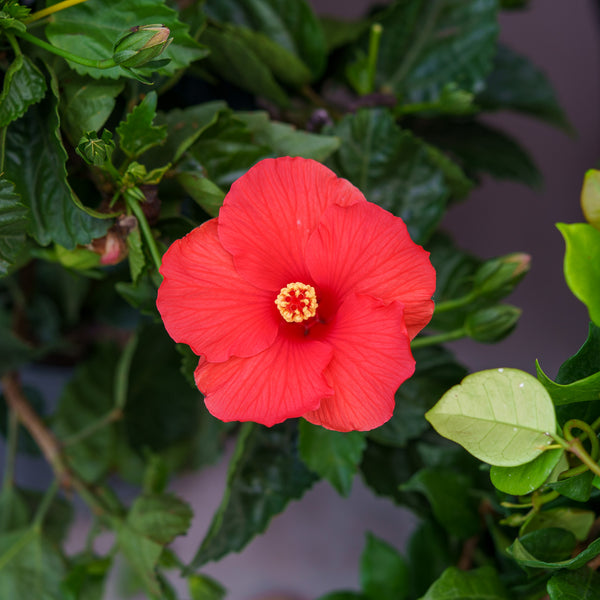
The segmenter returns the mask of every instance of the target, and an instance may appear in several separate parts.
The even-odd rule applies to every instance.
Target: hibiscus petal
[[[334,355],[324,374],[334,390],[333,396],[324,399],[317,410],[305,413],[303,417],[312,423],[337,431],[368,430],[378,427],[391,418],[394,407],[394,396],[398,387],[414,373],[415,362],[411,353],[410,344],[402,316],[402,305],[396,301],[386,304],[369,296],[350,294],[339,309],[326,340],[334,346]]]
[[[318,407],[323,397],[331,395],[332,389],[323,376],[323,372],[331,359],[333,350],[329,344],[308,339],[300,340],[279,336],[271,347],[259,354],[250,358],[233,357],[222,363],[210,363],[202,358],[195,372],[196,384],[205,396],[205,403],[210,413],[222,421],[252,421],[271,426],[288,418],[297,417]]]
[[[334,203],[345,206],[366,201],[361,192],[346,180],[339,178],[329,169],[317,162],[299,157],[276,159],[266,159],[258,163],[232,185],[219,214],[219,237],[224,247],[233,255],[236,267],[241,274],[257,286],[273,290],[278,290],[293,281],[307,281],[308,274],[304,261],[304,250],[306,242],[318,223],[325,209]]]
[[[434,307],[431,298],[435,290],[435,271],[429,260],[429,253],[412,241],[402,220],[372,203],[366,202],[348,207],[330,206],[324,214],[319,225],[306,245],[306,263],[315,282],[320,286],[329,288],[340,300],[349,292],[371,295],[386,302],[397,300],[404,306],[404,319],[411,340],[430,321]]]
[[[222,248],[217,235],[217,220],[213,219],[195,229],[183,238],[174,242],[163,257],[160,273],[165,277],[158,291],[157,305],[169,335],[177,342],[188,344],[196,354],[203,355],[210,361],[225,361],[231,356],[253,356],[271,345],[275,339],[279,328],[278,317],[272,292],[258,289],[240,277],[235,269],[231,256]]]

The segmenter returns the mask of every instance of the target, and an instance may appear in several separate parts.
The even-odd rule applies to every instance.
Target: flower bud
[[[129,68],[142,66],[160,55],[163,51],[172,41],[169,28],[159,24],[135,26],[116,43],[113,52],[113,60],[120,66]]]
[[[523,253],[513,253],[500,257],[494,258],[485,262],[478,270],[475,274],[473,292],[479,296],[490,298],[501,298],[507,296],[516,286],[530,269],[530,263],[531,259],[530,255]]]
[[[499,341],[509,335],[516,326],[518,320],[521,314],[521,310],[511,305],[498,305],[481,309],[468,315],[464,326],[466,334],[471,338],[479,342],[487,343],[491,343]]]

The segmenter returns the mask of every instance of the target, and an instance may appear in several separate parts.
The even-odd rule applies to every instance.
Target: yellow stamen
[[[298,282],[289,284],[281,290],[275,301],[280,313],[285,321],[292,323],[299,323],[315,316],[318,305],[315,290],[312,286]]]

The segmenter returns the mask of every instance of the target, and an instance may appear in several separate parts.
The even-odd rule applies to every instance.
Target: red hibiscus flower
[[[392,417],[395,390],[415,371],[409,341],[431,320],[436,275],[425,250],[413,243],[402,220],[366,200],[359,190],[316,161],[288,157],[262,160],[233,184],[216,219],[210,220],[172,244],[164,256],[161,270],[164,280],[159,289],[157,304],[167,330],[174,341],[187,344],[201,357],[194,376],[209,411],[223,421],[252,421],[271,426],[288,418],[301,416],[311,422],[338,431],[374,429]]]

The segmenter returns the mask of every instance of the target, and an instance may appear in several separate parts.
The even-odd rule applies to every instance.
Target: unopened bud
[[[597,229],[600,229],[600,170],[591,169],[586,172],[581,193],[581,202],[582,210],[587,221]]]
[[[468,315],[464,325],[467,335],[478,342],[491,343],[499,341],[509,335],[515,327],[521,314],[521,310],[511,305],[497,305],[490,307],[481,309]]]
[[[104,130],[100,139],[94,131],[87,132],[80,139],[76,149],[77,152],[88,164],[101,167],[110,160],[115,147],[114,141],[112,139],[112,135],[108,130]]]
[[[497,299],[507,296],[516,286],[530,269],[530,263],[531,259],[530,255],[523,253],[513,253],[486,261],[478,270],[475,275],[473,291],[479,296]]]
[[[160,55],[167,46],[171,43],[170,29],[160,24],[135,26],[116,43],[113,52],[113,59],[118,65],[129,68],[142,66]]]

